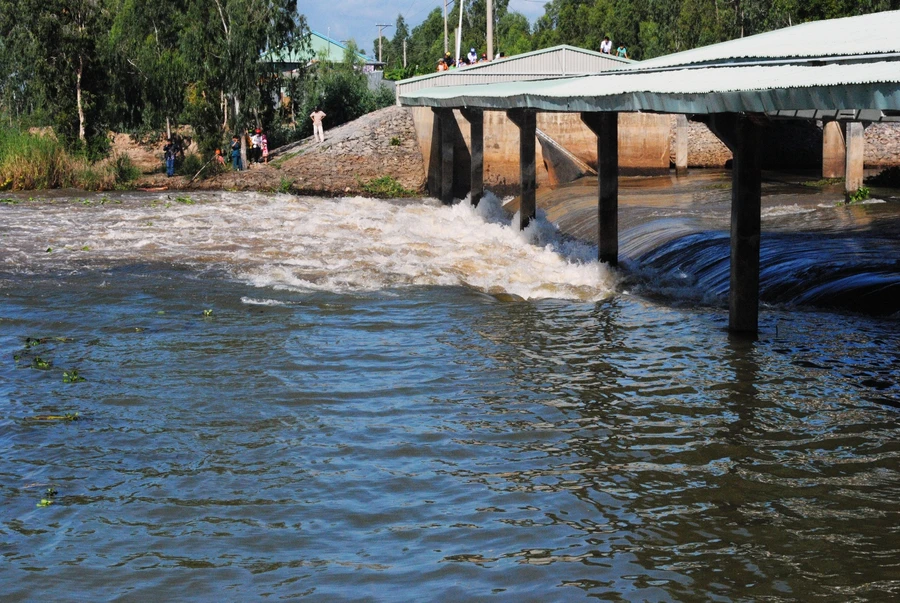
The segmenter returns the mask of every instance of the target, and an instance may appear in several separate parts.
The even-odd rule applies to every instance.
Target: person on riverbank
[[[326,115],[319,107],[316,107],[315,111],[309,116],[313,122],[314,135],[317,142],[324,142],[325,138],[324,136],[323,121]]]
[[[176,141],[171,137],[169,137],[163,149],[166,168],[167,177],[173,177],[175,174],[175,160],[178,150]]]
[[[239,137],[235,134],[232,138],[231,149],[232,169],[236,171],[241,171],[243,168],[241,160],[241,146]]]
[[[250,137],[250,155],[248,161],[250,163],[260,163],[262,155],[261,142],[261,129],[257,128]]]
[[[267,137],[264,132],[260,132],[260,139],[262,158],[263,163],[268,163],[268,144]]]

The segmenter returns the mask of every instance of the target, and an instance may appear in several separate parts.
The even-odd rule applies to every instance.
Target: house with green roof
[[[346,45],[316,31],[310,31],[309,47],[303,50],[285,49],[273,51],[269,56],[272,63],[277,65],[280,71],[288,72],[321,60],[336,63],[342,63],[345,59],[345,54],[349,49]],[[363,71],[367,73],[377,71],[385,64],[358,52],[357,51],[356,56],[363,65]]]

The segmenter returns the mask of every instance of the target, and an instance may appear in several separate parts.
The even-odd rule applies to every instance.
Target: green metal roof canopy
[[[900,35],[880,36],[878,44],[867,43],[863,52],[853,54],[852,40],[838,46],[828,58],[816,53],[817,59],[781,60],[769,53],[758,59],[734,63],[725,59],[700,66],[675,60],[675,65],[656,67],[638,62],[634,68],[585,76],[534,81],[428,88],[400,95],[401,105],[452,108],[466,107],[493,110],[529,108],[541,111],[572,112],[610,111],[703,114],[738,112],[765,113],[797,117],[836,116],[834,112],[853,111],[852,118],[876,121],[896,121],[900,110]],[[855,19],[879,23],[879,31],[900,31],[900,10],[837,20],[850,31],[859,31]],[[833,29],[833,22],[820,22],[777,31],[783,40],[792,40],[791,30],[806,29],[806,35],[814,37],[813,24]],[[722,49],[732,42],[707,47],[705,57],[734,54]],[[750,40],[773,33],[743,39]]]

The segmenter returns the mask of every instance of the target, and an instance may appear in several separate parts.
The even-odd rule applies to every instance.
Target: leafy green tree
[[[131,111],[135,118],[152,128],[165,124],[167,136],[171,136],[172,122],[177,119],[184,107],[185,90],[188,85],[188,67],[181,49],[181,32],[185,25],[184,3],[176,0],[157,0],[151,3],[138,0],[117,0],[115,15],[109,37],[110,44],[123,72],[129,73],[136,82],[135,91],[141,101],[132,100],[125,109]]]

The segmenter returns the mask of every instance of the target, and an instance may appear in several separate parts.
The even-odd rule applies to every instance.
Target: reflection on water
[[[660,304],[611,288],[616,282],[588,264],[570,268],[595,293],[506,303],[488,294],[492,282],[528,290],[570,291],[554,273],[569,268],[489,223],[481,233],[496,246],[545,265],[549,277],[474,253],[428,232],[447,258],[431,276],[482,274],[479,287],[454,283],[397,284],[397,274],[425,275],[415,253],[406,264],[388,263],[390,240],[412,241],[385,221],[396,206],[353,204],[352,221],[383,233],[357,249],[341,222],[332,223],[333,253],[290,258],[291,236],[316,209],[260,199],[256,219],[228,200],[150,209],[127,201],[115,217],[122,231],[79,216],[98,207],[43,210],[17,205],[0,245],[16,253],[0,267],[0,460],[2,586],[5,600],[139,600],[304,598],[311,600],[703,601],[892,600],[900,596],[898,531],[900,338],[895,319],[775,307],[764,310],[758,341],[728,338],[726,311],[718,307]],[[382,246],[384,259],[371,260],[370,278],[384,273],[388,286],[350,287],[364,272],[338,269],[339,259],[351,265]],[[213,223],[204,237],[197,211],[221,217],[234,231],[228,252]],[[47,238],[25,243],[53,220],[69,224],[49,232],[70,249],[46,254]],[[149,236],[123,244],[141,222],[153,221]],[[311,286],[295,286],[313,271],[329,273]],[[252,244],[265,252],[262,262],[240,254]],[[441,207],[423,218],[446,230]],[[35,420],[78,412],[78,421]],[[48,506],[38,506],[48,487],[58,491]],[[62,382],[75,369],[85,382]],[[196,251],[214,257],[208,264],[190,255]]]

